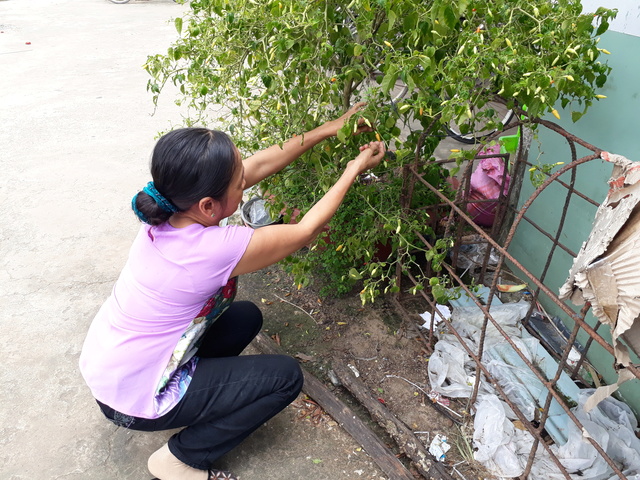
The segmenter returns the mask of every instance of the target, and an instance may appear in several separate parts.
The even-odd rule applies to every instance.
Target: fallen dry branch
[[[332,367],[334,372],[344,387],[348,389],[359,402],[367,409],[374,420],[383,427],[396,442],[400,448],[414,464],[417,470],[426,478],[447,479],[451,478],[442,465],[432,460],[432,457],[422,443],[409,428],[382,404],[377,399],[366,385],[352,373],[350,369],[342,364],[335,362]]]
[[[302,367],[304,375],[304,384],[303,391],[312,398],[332,417],[339,423],[342,428],[354,438],[371,457],[381,470],[390,478],[396,480],[415,480],[415,478],[397,458],[394,454],[367,426],[352,410],[341,401],[316,378]],[[253,343],[263,354],[284,354],[281,348],[274,343],[266,334],[260,332]]]

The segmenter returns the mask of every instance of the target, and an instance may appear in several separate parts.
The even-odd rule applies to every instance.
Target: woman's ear
[[[201,199],[198,203],[198,209],[199,213],[210,218],[214,218],[219,215],[221,210],[221,206],[219,202],[210,197],[206,197]]]

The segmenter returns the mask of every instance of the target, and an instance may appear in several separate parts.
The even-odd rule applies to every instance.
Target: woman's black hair
[[[237,163],[237,150],[229,137],[223,132],[201,128],[182,128],[167,133],[159,139],[153,151],[150,168],[155,188],[180,211],[186,210],[203,198],[210,197],[219,201],[223,201],[233,177]],[[135,201],[136,208],[146,217],[147,224],[158,225],[168,221],[172,213],[162,209],[151,196],[141,190]]]

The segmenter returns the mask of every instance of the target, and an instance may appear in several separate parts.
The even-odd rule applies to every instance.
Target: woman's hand
[[[348,167],[356,168],[359,175],[360,174],[377,166],[384,157],[385,153],[385,146],[383,141],[374,141],[360,147],[360,154],[353,160],[348,163]]]
[[[349,109],[345,114],[334,120],[326,122],[320,127],[327,137],[336,136],[337,133],[352,116],[363,109],[366,105],[366,102],[359,102]],[[358,133],[372,131],[373,129],[365,123],[363,118],[358,119],[358,127],[356,134]]]

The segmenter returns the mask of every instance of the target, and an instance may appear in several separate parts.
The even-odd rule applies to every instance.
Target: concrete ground
[[[0,0],[0,205],[0,312],[2,365],[0,381],[0,479],[41,479],[94,480],[151,478],[146,469],[147,456],[165,442],[171,432],[142,434],[115,427],[103,418],[78,372],[77,361],[88,324],[109,292],[125,260],[131,242],[139,226],[130,210],[130,197],[149,180],[148,161],[156,133],[180,122],[180,110],[165,97],[154,116],[151,95],[146,92],[147,75],[142,68],[148,54],[163,53],[177,35],[170,20],[188,8],[168,0],[134,0],[119,6],[104,0]],[[289,407],[223,460],[223,466],[233,470],[244,479],[384,479],[366,454],[337,425],[329,423],[318,427],[297,418],[295,409]]]

